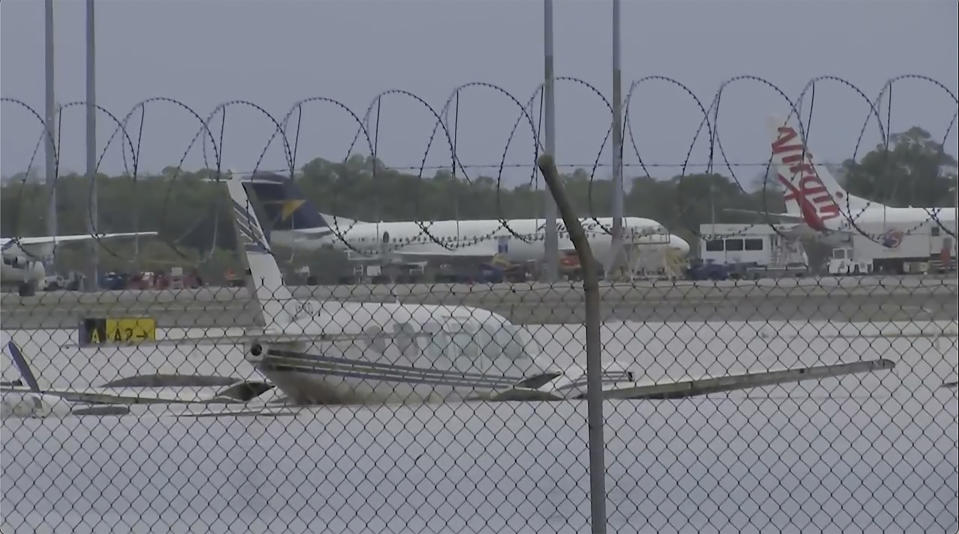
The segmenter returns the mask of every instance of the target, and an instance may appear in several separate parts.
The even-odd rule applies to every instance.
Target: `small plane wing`
[[[48,398],[62,400],[71,403],[94,404],[183,404],[244,403],[250,401],[271,390],[274,386],[264,381],[248,380],[237,380],[225,386],[204,387],[124,387],[108,386],[73,389],[45,389],[40,387],[19,346],[11,339],[7,344],[8,350],[22,378],[22,382],[0,385],[0,392],[31,396],[37,399]]]
[[[886,359],[879,359],[830,365],[755,372],[714,377],[691,378],[683,380],[667,380],[646,384],[629,381],[610,382],[604,371],[603,396],[607,399],[675,399],[714,393],[841,376],[851,374],[894,369],[895,363]],[[490,400],[501,401],[545,401],[586,398],[586,384],[585,373],[581,374],[575,377],[564,376],[556,382],[550,382],[539,387],[535,384],[520,383],[511,388],[495,393]],[[630,374],[615,371],[608,376],[630,376]]]
[[[207,388],[199,390],[195,388],[113,388],[101,387],[74,389],[42,389],[36,392],[26,388],[0,388],[3,393],[32,393],[59,398],[74,403],[99,404],[162,404],[195,403],[238,402],[240,400]],[[241,383],[226,389],[234,388],[238,390],[246,386]]]
[[[835,377],[852,374],[894,369],[895,364],[891,360],[879,359],[866,361],[758,372],[655,383],[646,385],[633,385],[622,387],[615,387],[604,391],[605,398],[630,399],[674,399],[726,391],[740,390],[786,383]]]

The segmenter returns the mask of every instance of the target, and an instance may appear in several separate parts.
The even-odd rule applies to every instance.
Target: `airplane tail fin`
[[[766,122],[772,136],[772,166],[778,181],[784,188],[784,197],[787,213],[802,216],[807,225],[819,231],[825,231],[830,220],[838,218],[845,204],[856,197],[847,198],[847,193],[824,165],[816,164],[813,156],[806,145],[805,140],[787,121],[779,117],[772,117]]]
[[[257,218],[243,182],[238,178],[226,180],[231,201],[238,246],[242,252],[241,256],[246,263],[254,296],[260,305],[265,328],[269,330],[278,329],[289,323],[295,314],[288,311],[296,306],[291,293],[284,284],[281,272],[273,256],[268,242]]]
[[[23,380],[33,393],[40,393],[40,389],[38,383],[18,345],[13,340],[9,340],[7,345],[15,366],[16,366]]]
[[[257,173],[243,182],[252,189],[259,199],[268,218],[271,231],[297,230],[329,227],[328,223],[315,206],[303,193],[293,180],[274,173]]]

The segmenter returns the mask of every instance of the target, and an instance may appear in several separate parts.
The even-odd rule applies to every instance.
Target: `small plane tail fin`
[[[245,261],[252,286],[253,295],[260,305],[265,329],[270,330],[280,329],[291,321],[294,314],[289,312],[287,308],[293,308],[296,304],[289,289],[284,285],[282,274],[277,264],[265,235],[256,215],[245,186],[241,179],[233,178],[226,181],[231,201],[238,246],[242,253],[241,258]]]
[[[38,383],[18,345],[13,340],[9,340],[7,345],[15,366],[16,366],[23,380],[32,392],[36,393],[40,393],[40,389]]]

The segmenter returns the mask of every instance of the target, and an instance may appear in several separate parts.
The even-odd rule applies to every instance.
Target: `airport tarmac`
[[[782,279],[711,282],[667,281],[601,284],[603,320],[662,321],[776,319],[854,321],[948,320],[957,318],[957,280],[950,278],[915,277],[865,277],[857,278]],[[3,329],[45,328],[75,328],[83,317],[150,316],[162,327],[215,327],[248,326],[255,324],[258,310],[245,288],[208,287],[194,290],[75,292],[51,292],[25,298],[9,293],[0,297],[0,323]],[[494,311],[519,324],[553,324],[583,321],[584,300],[581,282],[565,282],[552,285],[536,283],[480,285],[452,284],[318,286],[292,286],[295,297],[304,298],[460,305],[476,306]]]

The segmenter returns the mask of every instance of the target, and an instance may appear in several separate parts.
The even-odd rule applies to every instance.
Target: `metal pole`
[[[714,237],[716,233],[716,227],[715,229],[716,221],[714,202],[714,183],[711,181],[709,184],[709,194],[710,204],[712,232]]]
[[[620,58],[620,0],[613,0],[612,29],[612,46],[613,68],[612,76],[613,90],[613,100],[612,104],[613,112],[612,123],[613,145],[613,183],[612,214],[613,218],[612,233],[611,259],[607,276],[621,264],[623,249],[623,178],[622,155],[623,150],[622,125],[622,96]]]
[[[591,515],[591,531],[595,534],[606,534],[604,439],[603,402],[599,299],[599,289],[595,261],[586,235],[565,193],[552,156],[547,153],[540,157],[538,164],[561,214],[582,266],[586,318],[585,322],[587,362],[587,412]]]
[[[545,115],[544,133],[545,137],[544,144],[545,152],[555,158],[555,114],[553,52],[553,5],[552,0],[544,0],[544,39],[545,61],[544,99]],[[544,277],[546,282],[553,283],[557,281],[559,256],[558,251],[558,234],[556,225],[557,209],[555,201],[551,194],[546,196],[544,209],[545,245],[544,264]]]
[[[88,231],[92,234],[101,234],[99,227],[98,196],[96,178],[96,107],[95,84],[95,27],[94,0],[87,0],[86,5],[87,10],[86,27],[86,170],[90,191],[88,210],[90,210],[87,222]],[[98,287],[98,255],[99,243],[93,239],[90,243],[90,262],[87,287],[90,291],[96,291]]]
[[[45,164],[46,184],[48,191],[48,200],[46,224],[47,234],[51,236],[57,236],[56,187],[56,148],[55,144],[56,134],[56,110],[54,92],[54,35],[53,0],[45,0],[45,43],[44,48],[45,82],[45,119],[47,131],[47,142],[45,146]]]

